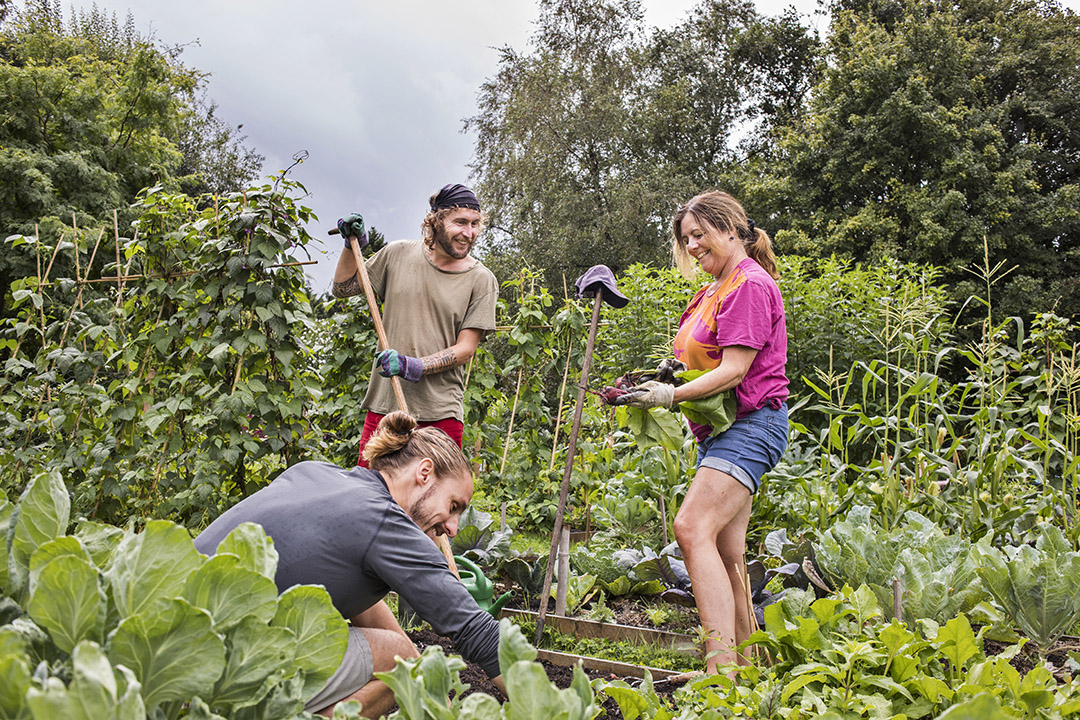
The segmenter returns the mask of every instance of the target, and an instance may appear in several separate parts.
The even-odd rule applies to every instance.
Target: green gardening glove
[[[352,213],[338,219],[337,226],[339,231],[343,238],[345,249],[351,248],[350,238],[355,236],[362,250],[369,242],[366,227],[362,215],[358,213]]]

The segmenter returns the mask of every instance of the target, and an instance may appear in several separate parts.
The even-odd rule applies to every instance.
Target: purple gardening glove
[[[369,242],[365,223],[362,216],[358,213],[352,213],[342,218],[338,218],[337,227],[344,241],[344,245],[346,249],[350,248],[350,237],[356,237],[362,250]]]
[[[401,354],[392,349],[381,351],[376,357],[379,374],[385,377],[400,376],[411,382],[418,382],[421,378],[423,371],[422,361],[417,358]]]

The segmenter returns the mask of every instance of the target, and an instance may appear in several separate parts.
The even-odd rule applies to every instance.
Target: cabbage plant
[[[992,547],[985,538],[975,546],[980,562],[978,574],[994,599],[1026,636],[1030,638],[1044,655],[1061,635],[1080,621],[1080,555],[1057,526],[1046,524],[1034,545],[1008,546],[1001,550]]]
[[[151,520],[140,533],[82,521],[69,535],[70,498],[58,472],[34,476],[16,505],[0,501],[0,528],[8,540],[0,546],[0,579],[5,623],[0,628],[0,718],[90,718],[213,717],[291,718],[303,713],[303,702],[321,687],[341,662],[347,642],[347,626],[322,586],[294,586],[279,596],[274,579],[278,557],[271,539],[255,524],[240,525],[223,541],[214,557],[200,555],[186,529],[165,520]]]
[[[838,586],[846,584],[856,587],[865,584],[872,590],[888,617],[893,615],[893,579],[900,580],[903,615],[901,620],[911,623],[921,618],[930,618],[942,624],[960,613],[972,610],[985,597],[976,570],[978,562],[970,542],[963,537],[947,534],[932,521],[913,511],[906,512],[904,524],[888,532],[872,522],[869,506],[856,506],[849,513],[847,518],[825,531],[814,545],[815,554],[828,579]]]

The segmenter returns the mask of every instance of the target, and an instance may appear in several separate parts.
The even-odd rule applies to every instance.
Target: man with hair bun
[[[369,387],[361,406],[367,411],[361,439],[359,465],[366,466],[363,450],[382,417],[398,408],[390,378],[397,375],[407,381],[401,385],[408,407],[421,426],[437,426],[462,446],[463,426],[464,365],[470,360],[484,336],[494,330],[498,284],[493,274],[470,254],[483,223],[479,202],[473,191],[461,184],[449,184],[430,197],[428,213],[422,222],[423,240],[391,242],[365,262],[372,289],[384,305],[383,319],[390,347],[376,355]],[[346,244],[334,273],[333,296],[346,297],[363,292],[349,238],[356,237],[362,247],[367,244],[366,226],[361,215],[355,212],[337,221]]]
[[[419,653],[382,598],[392,590],[438,633],[449,637],[463,657],[481,666],[504,693],[498,659],[499,628],[495,618],[481,609],[462,583],[454,576],[432,538],[441,535],[455,536],[460,516],[471,500],[473,488],[472,472],[462,452],[449,436],[434,427],[420,428],[410,415],[396,411],[383,418],[364,451],[371,469],[355,467],[348,470],[323,462],[303,462],[287,469],[265,487],[226,511],[194,540],[198,551],[212,555],[228,534],[243,522],[257,522],[273,540],[279,558],[275,578],[279,593],[297,584],[324,585],[337,609],[350,622],[348,647],[342,663],[323,689],[307,701],[305,710],[330,716],[336,703],[352,698],[361,702],[366,717],[378,717],[394,706],[393,692],[372,673],[393,670],[397,657],[416,658]]]

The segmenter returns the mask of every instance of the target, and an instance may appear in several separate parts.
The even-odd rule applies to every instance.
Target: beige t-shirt
[[[453,346],[461,329],[478,329],[487,333],[494,330],[498,283],[493,274],[479,262],[467,269],[459,271],[443,271],[432,263],[422,240],[390,242],[365,264],[373,291],[384,303],[383,319],[390,347],[400,353],[419,358]],[[416,383],[400,381],[410,414],[422,421],[435,421],[451,417],[463,421],[464,365],[443,372],[424,376]],[[398,409],[390,378],[379,376],[374,363],[370,384],[362,405],[363,409],[385,414]]]

